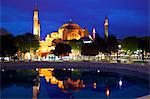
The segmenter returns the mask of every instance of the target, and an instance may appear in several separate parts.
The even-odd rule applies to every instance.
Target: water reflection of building
[[[39,85],[35,86],[37,85],[33,86],[33,99],[37,99],[39,91],[40,86]]]
[[[68,88],[69,89],[77,90],[80,89],[84,87],[83,81],[79,79],[75,80],[73,80],[70,78],[66,79],[68,80],[62,80],[64,81],[56,79],[55,75],[54,77],[53,74],[53,70],[55,69],[52,68],[50,69],[39,69],[39,76],[44,76],[46,80],[46,82],[50,82],[52,84],[57,84],[58,88],[64,89],[62,90],[65,92],[67,92]]]
[[[98,82],[93,82],[89,84],[86,85],[86,89],[85,86],[86,81],[84,84],[83,80],[79,79],[74,80],[68,77],[66,80],[66,78],[61,80],[57,79],[54,75],[56,75],[52,73],[54,73],[54,68],[47,68],[43,69],[38,69],[39,75],[39,77],[44,77],[47,83],[49,83],[55,85],[62,90],[61,91],[61,92],[69,94],[73,94],[71,93],[79,90],[80,90],[84,88],[87,90],[91,90],[91,86],[92,84],[92,88],[96,91],[100,89],[103,90],[103,87],[105,91],[104,92],[107,98],[108,97],[110,96],[110,89],[109,87],[111,86],[102,87],[98,87],[100,86],[96,83]],[[38,85],[33,86],[33,99],[37,99],[37,98],[39,91],[40,87],[40,83],[36,84]],[[66,71],[65,69],[64,72]]]

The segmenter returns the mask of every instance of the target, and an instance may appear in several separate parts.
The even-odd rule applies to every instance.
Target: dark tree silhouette
[[[83,44],[82,48],[81,49],[81,54],[85,56],[94,56],[98,55],[99,52],[97,48],[95,43],[90,43],[88,44]]]
[[[140,39],[138,43],[138,45],[139,43],[138,48],[142,50],[142,58],[144,61],[144,50],[146,52],[150,52],[150,37],[144,37],[140,38]]]
[[[7,57],[5,56],[11,57],[9,56],[14,56],[14,54],[16,54],[18,49],[17,48],[14,43],[14,36],[10,34],[5,34],[7,35],[1,35],[0,38],[0,48],[1,46],[0,51],[0,56],[3,57]]]
[[[36,51],[39,47],[39,42],[38,37],[30,33],[25,33],[27,34],[19,35],[17,36],[15,41],[16,43],[17,48],[18,46],[19,51],[23,53],[28,52],[32,50],[32,51]]]
[[[132,37],[128,37],[122,40],[122,48],[127,51],[128,50],[130,50],[131,54],[132,53],[138,49],[139,43],[138,44],[139,40],[137,37],[131,36]]]
[[[68,55],[70,52],[71,54],[71,46],[67,45],[69,44],[58,43],[55,48],[55,52],[54,50],[55,55],[59,56]]]
[[[114,52],[114,53],[118,51],[118,45],[119,43],[117,39],[114,35],[110,35],[106,40],[106,45],[107,49],[106,47],[106,52],[110,54],[113,52]]]
[[[106,43],[104,39],[102,38],[97,34],[95,40],[94,41],[96,44],[96,48],[101,52],[105,52],[106,50]]]

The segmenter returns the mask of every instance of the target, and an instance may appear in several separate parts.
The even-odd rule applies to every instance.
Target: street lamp
[[[118,45],[117,56],[117,64],[118,62],[118,55],[121,48],[121,45]]]

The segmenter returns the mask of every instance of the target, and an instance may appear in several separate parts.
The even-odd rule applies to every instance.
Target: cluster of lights
[[[73,71],[74,71],[74,68],[68,68],[69,72],[70,70]],[[67,70],[65,68],[62,70]]]

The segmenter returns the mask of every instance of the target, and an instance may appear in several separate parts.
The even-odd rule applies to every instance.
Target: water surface
[[[92,71],[85,69],[80,70],[71,68],[67,69],[41,68],[42,69],[30,70],[7,70],[1,71],[1,97],[4,98],[56,98],[134,98],[150,94],[149,91],[150,93],[149,81],[144,79],[135,77],[130,75],[126,75],[110,72],[103,71],[99,70],[94,70]]]

